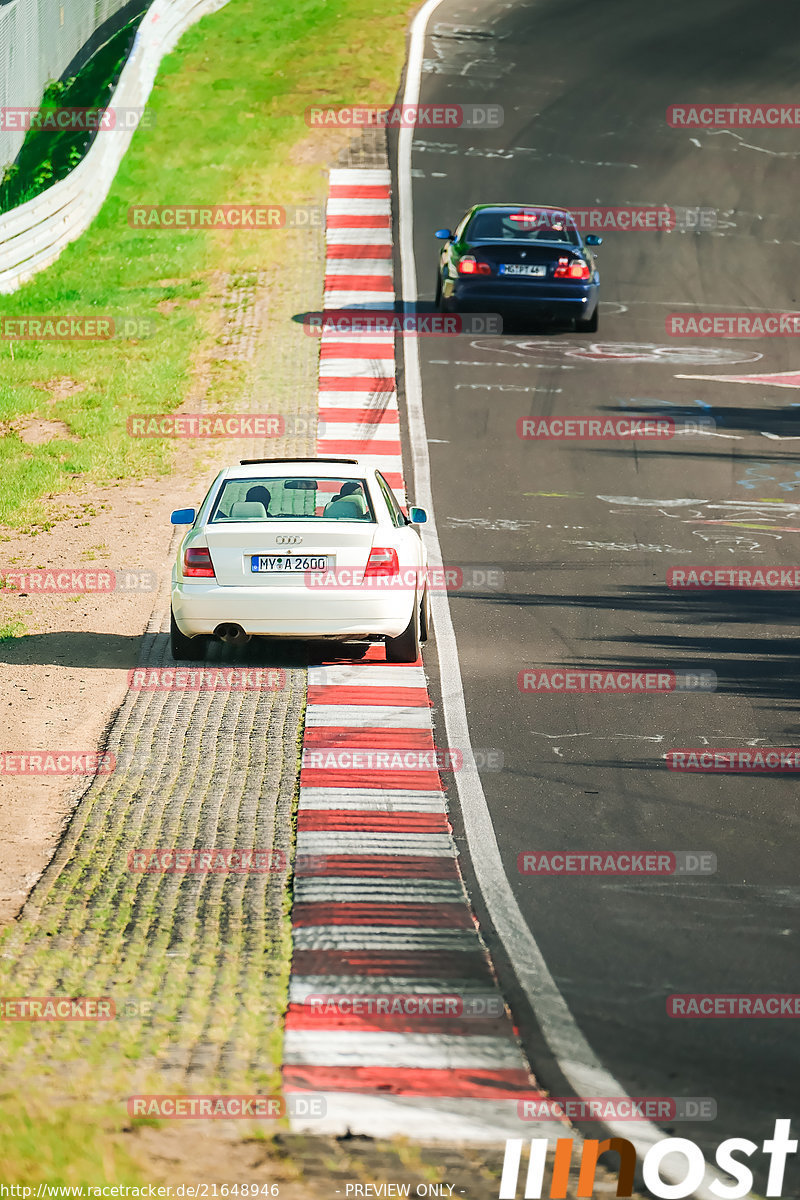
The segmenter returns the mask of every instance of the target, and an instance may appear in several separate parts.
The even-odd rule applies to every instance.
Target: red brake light
[[[587,263],[581,259],[577,258],[560,257],[554,271],[554,278],[583,279],[587,279],[591,277],[591,272]]]
[[[204,547],[191,547],[186,550],[184,554],[183,573],[184,577],[196,577],[215,578],[215,573],[209,550]]]
[[[371,577],[395,577],[399,575],[399,564],[396,550],[391,548],[372,547],[364,574],[364,578]]]
[[[489,263],[477,261],[473,256],[463,256],[458,263],[458,273],[464,275],[473,275],[475,274],[488,275],[492,274],[492,268]]]

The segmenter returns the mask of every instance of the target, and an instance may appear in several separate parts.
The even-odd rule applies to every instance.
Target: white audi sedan
[[[171,611],[171,648],[174,659],[198,661],[204,657],[209,637],[240,645],[255,637],[385,641],[388,662],[414,663],[430,628],[426,552],[415,526],[427,520],[425,510],[412,507],[404,514],[382,473],[354,458],[246,460],[219,473],[199,509],[173,511],[172,524],[191,526],[181,542],[172,576]]]

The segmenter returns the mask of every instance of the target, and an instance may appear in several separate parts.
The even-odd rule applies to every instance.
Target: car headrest
[[[264,504],[260,502],[250,501],[238,501],[233,504],[231,508],[230,515],[231,519],[239,520],[262,519],[266,519],[267,515],[266,509]]]
[[[365,512],[365,503],[363,499],[355,496],[346,496],[346,497],[332,501],[324,509],[324,517],[335,518],[362,517]]]

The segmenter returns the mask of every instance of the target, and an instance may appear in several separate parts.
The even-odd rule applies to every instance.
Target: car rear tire
[[[174,660],[194,661],[202,661],[205,657],[208,639],[205,635],[200,635],[190,638],[183,634],[177,625],[174,615],[171,609],[170,620],[170,643],[171,653]]]
[[[457,306],[454,296],[448,300],[443,293],[443,281],[440,274],[437,278],[436,303],[436,307],[439,312],[445,314],[450,314],[457,311]]]
[[[412,664],[417,662],[420,654],[420,631],[419,606],[415,603],[408,626],[398,637],[387,637],[385,641],[387,662],[403,664]]]
[[[419,636],[422,643],[427,642],[430,636],[431,627],[430,606],[429,592],[426,586],[420,606],[420,631]]]
[[[591,317],[586,320],[577,319],[575,322],[575,328],[576,332],[594,333],[598,330],[599,313],[597,305]]]

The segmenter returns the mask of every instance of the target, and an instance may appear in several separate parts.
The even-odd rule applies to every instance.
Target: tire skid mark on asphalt
[[[516,1098],[538,1094],[501,996],[466,897],[436,761],[413,768],[384,764],[394,754],[430,755],[434,750],[431,704],[423,665],[386,666],[382,647],[373,646],[358,664],[331,662],[308,670],[308,702],[300,779],[293,923],[294,951],[284,1043],[284,1090],[324,1093],[328,1112],[324,1120],[294,1118],[296,1130],[418,1136],[432,1105],[445,1106],[449,1137],[496,1139],[502,1133],[531,1134],[531,1125],[517,1119]],[[402,506],[406,504],[395,377],[394,340],[325,330],[321,339],[319,394],[321,431],[318,454],[358,454],[383,471]],[[391,199],[389,170],[363,169],[331,172],[325,309],[358,309],[380,295],[386,308],[394,304],[393,280],[375,254],[376,229],[390,222]],[[479,1012],[405,1011],[409,997],[421,996],[433,1008],[432,999],[477,997]],[[352,994],[363,998],[402,995],[403,1012],[345,1012]],[[348,996],[323,1015],[317,1000],[343,996]]]

